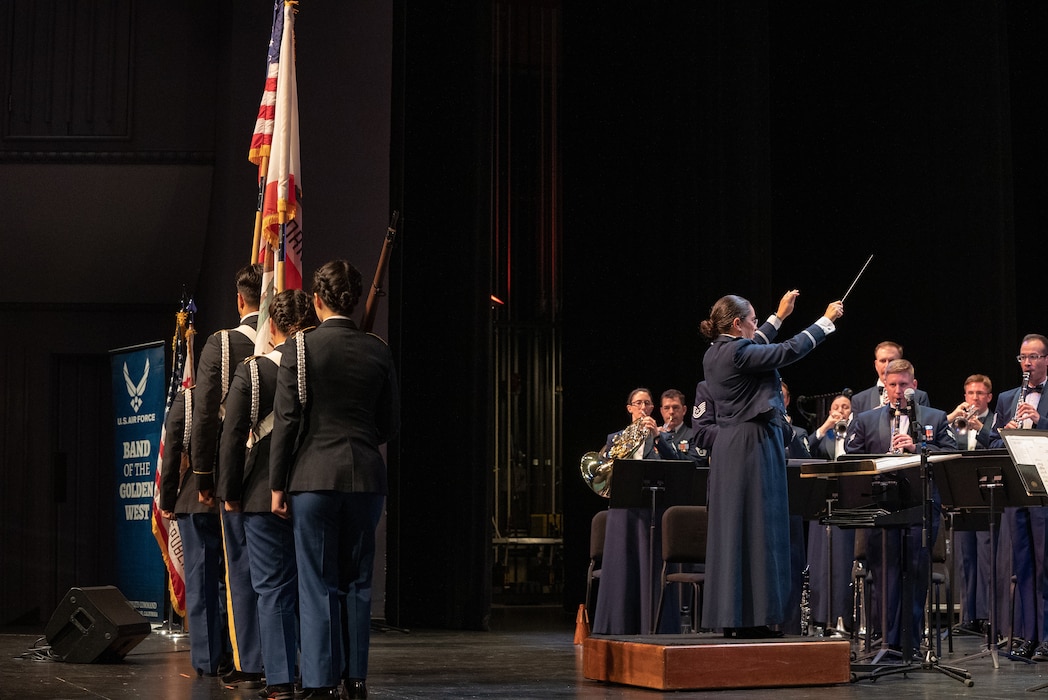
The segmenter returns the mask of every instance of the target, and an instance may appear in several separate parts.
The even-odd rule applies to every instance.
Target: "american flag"
[[[271,36],[267,58],[266,80],[249,152],[249,161],[259,166],[259,180],[263,179],[266,173],[262,166],[265,158],[269,157],[273,137],[277,79],[284,19],[282,0],[275,0],[273,12],[274,16]]]
[[[168,572],[170,597],[174,612],[181,617],[185,618],[185,593],[183,547],[177,521],[164,519],[160,512],[160,501],[163,459],[166,430],[162,428],[159,451],[156,465],[152,514],[152,531],[157,541]],[[173,366],[165,407],[163,426],[166,426],[167,414],[180,388],[187,388],[195,384],[194,369],[195,365],[193,348],[195,332],[193,318],[196,308],[192,298],[187,303],[184,298],[181,308],[176,315],[176,329],[173,341]]]
[[[256,342],[256,354],[269,352],[271,342],[268,331],[268,307],[273,294],[282,290],[302,288],[301,258],[302,246],[302,225],[297,86],[294,49],[294,3],[285,2],[279,20],[275,17],[268,62],[272,72],[274,46],[280,30],[277,51],[275,89],[272,105],[272,118],[268,162],[262,206],[262,243],[259,249],[259,261],[264,264],[263,288]],[[260,130],[257,122],[252,148]],[[267,76],[267,95],[270,87],[270,72]]]

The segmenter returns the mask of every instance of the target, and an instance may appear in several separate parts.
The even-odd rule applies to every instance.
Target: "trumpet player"
[[[964,386],[964,399],[947,417],[955,436],[958,448],[962,450],[971,450],[989,447],[991,439],[992,418],[990,414],[989,405],[993,398],[991,381],[986,375],[977,374],[967,377]]]
[[[816,430],[814,434],[809,440],[812,456],[833,460],[845,452],[844,443],[848,426],[852,417],[852,403],[849,397],[842,394],[835,397],[831,403],[829,412],[826,419]]]
[[[960,562],[962,575],[961,614],[961,624],[957,631],[984,635],[989,611],[991,560],[990,531],[984,530],[959,530],[954,533],[956,558]],[[973,374],[964,381],[964,400],[947,416],[959,449],[966,450],[984,449],[989,447],[993,417],[990,411],[990,404],[993,398],[991,380],[983,374]],[[996,614],[995,619],[1000,620],[1001,616]]]
[[[813,519],[809,524],[807,558],[810,574],[812,620],[815,626],[829,629],[839,621],[843,622],[845,629],[850,630],[853,623],[851,585],[855,543],[855,529],[832,526],[832,540],[828,538],[827,528]],[[843,394],[835,397],[831,403],[827,418],[816,430],[810,442],[812,457],[833,460],[845,452],[844,443],[848,426],[853,418],[851,399]],[[833,579],[829,580],[827,571],[832,571]],[[832,570],[829,562],[832,556]],[[827,608],[827,598],[831,599]]]
[[[1045,633],[1044,597],[1048,592],[1048,586],[1041,574],[1048,521],[1048,508],[1038,507],[1004,508],[999,536],[1001,545],[998,550],[998,572],[1000,576],[1014,575],[1016,579],[1016,610],[1014,627],[1010,633],[1019,642],[1012,652],[1039,661],[1048,661],[1048,643],[1038,645],[1039,637],[1048,637]],[[1017,358],[1023,374],[1021,386],[1002,393],[998,400],[991,435],[991,447],[1003,447],[998,429],[1032,428],[1048,429],[1048,401],[1044,385],[1048,370],[1048,338],[1040,334],[1028,334],[1022,340]],[[1008,602],[1006,597],[999,605]]]
[[[656,449],[661,459],[686,460],[698,465],[708,466],[708,451],[698,446],[695,429],[683,422],[688,409],[683,392],[676,389],[670,389],[663,392],[660,398],[660,409],[664,422],[658,429],[656,440]]]

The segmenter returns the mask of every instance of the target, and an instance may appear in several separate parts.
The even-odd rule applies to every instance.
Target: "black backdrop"
[[[1018,384],[1015,353],[1023,333],[1046,331],[1034,268],[1018,266],[1040,259],[1046,221],[1045,48],[1040,36],[1048,25],[1048,8],[1034,3],[916,3],[870,6],[812,3],[655,3],[633,13],[565,6],[565,240],[566,406],[565,505],[569,554],[565,606],[577,604],[583,592],[589,517],[605,504],[585,490],[574,459],[626,424],[625,396],[635,385],[693,393],[706,345],[696,328],[716,298],[728,292],[749,297],[762,317],[773,311],[781,293],[794,286],[803,292],[783,333],[799,331],[842,293],[871,253],[875,259],[848,299],[838,332],[811,357],[782,371],[794,395],[864,388],[873,384],[872,349],[885,338],[902,343],[934,405],[948,410],[961,400],[963,378],[976,371],[990,375],[998,392]]]

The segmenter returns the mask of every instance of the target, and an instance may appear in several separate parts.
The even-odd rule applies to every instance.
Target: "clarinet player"
[[[1016,618],[1011,634],[1014,646],[1013,653],[1040,661],[1048,661],[1048,644],[1037,642],[1045,636],[1043,596],[1048,592],[1043,575],[1038,577],[1037,572],[1042,571],[1048,519],[1048,508],[1036,507],[1005,508],[1002,517],[998,554],[998,571],[1006,576],[1009,572],[1016,577]],[[1003,447],[998,429],[1048,429],[1048,399],[1045,395],[1044,384],[1048,370],[1048,338],[1040,334],[1028,334],[1022,340],[1017,359],[1024,377],[1019,387],[1003,392],[998,399],[991,439],[991,447]]]

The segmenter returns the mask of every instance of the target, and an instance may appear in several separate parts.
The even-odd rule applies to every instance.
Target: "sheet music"
[[[1048,441],[1042,431],[1013,431],[1009,430],[1006,439],[1008,448],[1015,464],[1034,465],[1043,483],[1048,483]]]
[[[865,459],[828,461],[801,464],[801,475],[809,477],[816,476],[825,477],[832,476],[871,475],[891,472],[920,466],[922,462],[922,457],[919,453],[915,455],[889,456],[869,456]],[[941,452],[928,455],[928,462],[937,462],[950,460],[961,457],[960,452]]]

